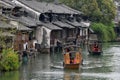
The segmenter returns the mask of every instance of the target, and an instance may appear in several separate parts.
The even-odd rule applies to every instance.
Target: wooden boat
[[[99,55],[103,52],[102,49],[102,44],[96,41],[94,41],[88,44],[88,52],[91,54],[95,55]]]
[[[81,50],[79,46],[74,45],[71,45],[64,47],[64,48],[63,52],[64,50],[63,55],[64,56],[63,65],[64,69],[78,69],[80,65],[81,63],[82,65],[82,59]]]

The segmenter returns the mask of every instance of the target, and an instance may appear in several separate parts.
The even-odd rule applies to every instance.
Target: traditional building
[[[17,20],[24,24],[26,26],[32,29],[33,30],[33,34],[30,35],[33,37],[35,37],[38,42],[41,46],[39,47],[43,48],[47,48],[49,52],[49,48],[56,45],[56,44],[55,40],[57,39],[63,43],[68,39],[66,38],[72,37],[76,38],[77,35],[79,35],[83,38],[81,39],[87,40],[88,38],[88,33],[89,25],[88,21],[87,24],[82,17],[82,13],[69,7],[62,4],[56,3],[58,4],[54,3],[38,2],[34,0],[29,0],[31,1],[25,0],[12,0],[10,3],[14,4],[15,7],[12,10],[12,15],[16,16],[18,18]],[[4,2],[8,1],[7,0],[2,1]],[[14,16],[9,16],[12,17]]]
[[[22,19],[18,17],[20,17],[19,13],[15,15],[11,12],[16,8],[18,8],[18,7],[13,6],[13,4],[9,4],[10,2],[9,1],[7,2],[2,1],[4,2],[1,1],[1,3],[0,16],[5,17],[3,18],[7,20],[6,21],[2,21],[1,24],[1,28],[5,31],[2,33],[5,33],[4,35],[7,36],[11,36],[12,38],[12,43],[11,47],[15,48],[13,49],[19,51],[23,50],[23,46],[24,42],[27,42],[25,41],[29,42],[29,34],[31,30],[31,29],[24,25],[25,24],[20,21]],[[8,33],[9,32],[11,32],[12,30],[12,34],[10,33]],[[7,29],[7,32],[6,34],[6,32]],[[3,19],[2,17],[1,19]],[[19,8],[20,9],[20,6]]]

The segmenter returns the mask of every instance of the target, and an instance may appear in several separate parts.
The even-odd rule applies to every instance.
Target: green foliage
[[[114,1],[108,0],[96,0],[99,6],[98,6],[102,14],[100,20],[100,22],[105,23],[103,24],[109,23],[115,18],[116,12],[116,8],[114,3],[112,2]]]
[[[114,31],[113,24],[109,25],[109,27],[101,23],[93,23],[92,22],[91,27],[95,32],[95,33],[99,35],[99,37],[98,35],[99,40],[104,41],[110,41],[115,39],[116,35]]]
[[[0,70],[9,71],[13,70],[17,70],[19,67],[20,66],[19,59],[17,52],[16,53],[13,49],[9,48],[10,49],[3,49],[2,53],[2,57],[0,63]]]
[[[113,1],[111,0],[60,0],[60,1],[73,8],[83,12],[84,14],[84,15],[88,16],[91,21],[95,22],[99,22],[104,24],[108,23],[107,24],[111,23],[114,18],[115,18],[116,12],[116,8]]]

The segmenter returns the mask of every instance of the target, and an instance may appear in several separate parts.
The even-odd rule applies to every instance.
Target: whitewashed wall
[[[80,36],[86,36],[86,39],[88,39],[88,28],[81,28],[80,31]]]
[[[51,30],[45,27],[46,26],[40,26],[42,27],[38,27],[36,30],[36,38],[38,41],[38,43],[42,45],[43,44],[46,48],[50,48],[50,38]]]

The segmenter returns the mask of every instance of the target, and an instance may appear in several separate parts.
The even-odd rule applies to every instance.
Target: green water
[[[81,68],[78,70],[64,70],[62,65],[62,54],[58,53],[50,54],[41,54],[36,57],[36,58],[31,60],[30,62],[23,64],[19,70],[19,71],[8,72],[4,73],[0,73],[0,80],[120,80],[120,43],[104,43],[103,46],[103,54],[99,56],[97,56],[89,55],[88,50],[87,52],[87,47],[85,47],[82,49],[83,61],[83,65],[79,67]]]

